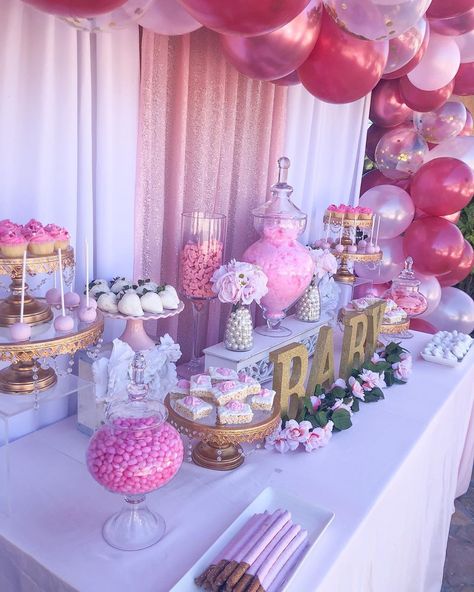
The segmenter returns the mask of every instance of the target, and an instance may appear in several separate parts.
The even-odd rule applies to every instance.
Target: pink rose
[[[298,443],[306,441],[310,432],[312,428],[312,424],[308,421],[303,421],[299,423],[295,420],[290,420],[286,422],[284,432],[286,435],[288,441],[298,442]]]
[[[394,370],[394,375],[397,379],[402,381],[407,382],[411,374],[412,370],[412,360],[410,355],[404,359],[401,359],[401,361],[392,365],[392,369]]]
[[[362,386],[365,391],[369,391],[375,388],[385,388],[386,384],[384,380],[384,374],[382,373],[379,374],[370,370],[364,369],[359,376],[362,381]]]
[[[365,394],[364,390],[362,386],[355,378],[351,376],[348,381],[352,394],[355,397],[362,400],[365,400]]]
[[[324,428],[317,427],[313,429],[309,435],[307,440],[305,443],[305,450],[308,452],[312,452],[312,451],[327,445],[332,436],[333,427],[334,425],[332,421],[329,421]]]
[[[343,409],[348,411],[351,416],[353,415],[351,408],[352,404],[345,404],[342,399],[336,399],[336,400],[332,407],[331,408],[332,411],[336,411],[338,409]]]
[[[373,364],[377,364],[381,359],[379,355],[375,352],[374,352],[370,360]]]
[[[332,384],[331,389],[331,390],[336,387],[343,388],[341,389],[346,389],[347,387],[346,383],[343,378],[339,378]]]
[[[316,412],[319,408],[321,405],[321,400],[319,397],[315,396],[310,396],[311,404],[312,402],[313,411]]]
[[[241,295],[241,287],[236,279],[236,275],[231,273],[227,273],[219,279],[213,286],[213,290],[217,292],[220,302],[227,303],[236,304],[239,302]]]
[[[271,435],[266,438],[265,444],[265,448],[269,450],[274,448],[276,450],[281,453],[285,453],[291,450],[294,450],[298,447],[299,443],[295,441],[288,441],[285,431],[278,430]]]

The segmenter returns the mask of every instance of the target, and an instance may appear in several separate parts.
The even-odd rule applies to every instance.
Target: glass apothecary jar
[[[421,282],[417,279],[413,270],[413,259],[409,256],[405,261],[405,266],[401,273],[392,282],[392,286],[384,293],[384,298],[389,298],[395,301],[397,305],[405,311],[409,317],[414,317],[419,315],[427,310],[428,304],[426,297],[419,291]]]

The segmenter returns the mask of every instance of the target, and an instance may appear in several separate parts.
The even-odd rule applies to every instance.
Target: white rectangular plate
[[[271,512],[280,508],[287,510],[291,513],[293,522],[301,525],[303,529],[308,530],[308,547],[307,551],[281,588],[281,592],[287,590],[293,578],[310,549],[315,545],[334,517],[334,513],[293,496],[283,491],[268,487],[259,494],[255,499],[240,515],[177,583],[170,592],[195,592],[203,589],[196,586],[193,579],[200,575],[210,564],[213,559],[235,535],[248,519],[255,513],[261,513],[267,510]]]
[[[443,358],[426,354],[422,352],[420,352],[421,357],[426,361],[429,362],[450,367],[456,367],[460,362],[461,361],[455,360],[450,360]]]

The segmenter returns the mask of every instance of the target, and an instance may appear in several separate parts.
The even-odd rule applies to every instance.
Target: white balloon
[[[441,297],[442,289],[438,279],[434,276],[425,275],[420,273],[416,273],[416,277],[421,283],[419,287],[419,292],[424,296],[425,296],[428,302],[428,309],[418,317],[424,318],[431,314],[438,307]]]
[[[202,24],[192,17],[177,0],[154,0],[152,4],[138,22],[144,28],[159,34],[168,35],[180,35],[192,32],[202,27]]]
[[[461,63],[468,63],[474,61],[474,30],[462,35],[452,37],[458,46],[460,51],[460,59]]]
[[[382,262],[376,266],[360,263],[355,263],[354,268],[357,275],[362,278],[372,280],[374,284],[384,283],[392,280],[400,273],[404,266],[405,255],[403,249],[403,240],[401,236],[396,238],[385,240],[380,240],[379,245],[383,254]]]
[[[474,330],[474,301],[466,292],[454,287],[444,287],[441,291],[441,299],[439,304],[435,311],[426,317],[426,321],[432,324],[439,330],[444,330],[451,331],[455,330],[469,334]]]
[[[420,62],[412,71],[407,74],[408,78],[412,84],[420,90],[429,91],[437,90],[448,84],[455,76],[459,68],[460,62],[460,50],[453,38],[437,34],[432,32],[430,38],[426,52]]]
[[[444,157],[451,157],[456,158],[464,162],[474,170],[474,136],[459,136],[448,140],[447,140],[438,145],[426,154],[424,160],[425,163],[437,158]]]
[[[406,230],[413,220],[415,212],[415,207],[413,201],[408,193],[401,188],[393,185],[379,185],[370,189],[362,195],[359,201],[359,205],[373,209],[374,216],[377,216],[377,223],[380,216],[380,223],[379,238],[384,239],[391,239],[399,236]]]

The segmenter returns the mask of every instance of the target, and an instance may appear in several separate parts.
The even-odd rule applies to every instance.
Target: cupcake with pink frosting
[[[14,258],[18,258],[22,257],[27,248],[28,242],[21,232],[17,229],[13,229],[0,234],[0,252],[3,257]]]
[[[41,227],[35,233],[31,232],[24,238],[28,238],[28,249],[32,255],[39,256],[43,256],[50,255],[54,253],[55,241],[53,237]]]
[[[70,241],[70,235],[67,229],[61,227],[55,224],[50,223],[44,228],[47,233],[49,233],[55,242],[54,247],[56,250],[60,249],[65,250],[69,247]]]
[[[31,219],[22,227],[22,231],[25,237],[29,240],[31,236],[35,235],[36,233],[44,228],[42,223],[35,219]]]
[[[5,219],[0,221],[0,236],[9,233],[7,232],[21,230],[21,226],[15,223],[8,219]]]

